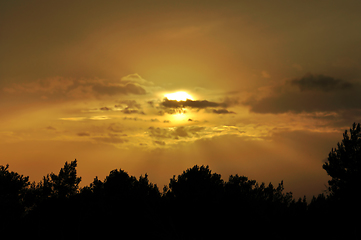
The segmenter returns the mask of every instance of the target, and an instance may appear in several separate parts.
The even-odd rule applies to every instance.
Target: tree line
[[[157,185],[150,182],[147,174],[138,178],[129,175],[126,171],[119,169],[112,170],[104,180],[100,180],[96,177],[90,185],[80,188],[81,177],[77,175],[77,161],[66,162],[58,174],[52,173],[45,176],[37,183],[29,181],[29,177],[9,170],[9,166],[0,166],[0,227],[2,236],[11,237],[27,237],[65,239],[94,237],[125,237],[155,239],[206,239],[243,237],[285,239],[319,238],[358,237],[360,206],[361,132],[360,124],[354,124],[349,132],[345,131],[342,142],[337,144],[337,148],[331,150],[327,162],[322,166],[331,178],[326,194],[322,193],[315,197],[308,204],[305,198],[294,199],[291,192],[284,192],[283,180],[276,185],[257,182],[240,175],[230,175],[227,181],[223,180],[220,175],[211,171],[208,166],[194,166],[186,170],[181,174],[170,179],[169,184],[160,191]]]

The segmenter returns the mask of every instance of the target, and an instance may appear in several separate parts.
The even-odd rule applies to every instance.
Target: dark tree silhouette
[[[329,185],[329,189],[331,196],[338,200],[343,200],[352,201],[352,199],[358,199],[361,188],[361,128],[359,124],[354,123],[352,127],[349,132],[346,130],[343,136],[342,142],[337,144],[337,148],[331,150],[328,157],[328,162],[324,163],[323,168],[332,179],[328,181]]]
[[[138,181],[135,176],[129,176],[128,173],[121,169],[114,169],[110,173],[103,182],[96,177],[90,185],[89,187],[84,187],[81,191],[84,195],[90,192],[96,195],[104,195],[104,197],[109,197],[117,199],[117,201],[122,200],[143,200],[151,198],[160,198],[160,193],[157,185],[149,182],[148,175],[140,176]]]
[[[223,190],[223,181],[220,174],[212,173],[208,166],[204,166],[198,167],[196,164],[195,166],[185,171],[180,175],[176,179],[175,175],[170,181],[169,186],[169,195],[183,201],[195,201],[214,200],[218,197]]]
[[[77,173],[76,169],[77,165],[77,159],[69,163],[65,161],[64,167],[60,169],[59,174],[52,173],[44,176],[42,181],[37,185],[36,190],[38,191],[37,195],[41,197],[43,200],[52,197],[63,198],[67,198],[74,195],[78,192],[79,188],[79,184],[81,180],[81,177],[77,177]]]
[[[220,229],[219,222],[220,211],[222,206],[221,202],[223,194],[223,181],[220,175],[215,173],[212,173],[208,166],[198,166],[196,165],[188,169],[181,174],[170,179],[169,188],[164,188],[167,192],[163,195],[167,201],[166,208],[171,214],[167,214],[169,218],[167,222],[174,235],[186,239],[202,239],[211,237],[211,229],[215,230],[212,233],[214,238],[219,230]]]
[[[65,162],[64,167],[60,169],[58,174],[53,173],[45,175],[43,178],[36,186],[34,183],[30,190],[33,200],[31,210],[24,220],[27,234],[29,236],[33,235],[40,238],[44,238],[54,232],[58,232],[58,238],[64,238],[75,231],[74,227],[77,221],[77,210],[78,206],[74,204],[74,200],[79,192],[79,184],[82,177],[78,177],[76,169],[77,165],[77,159],[69,163]],[[64,230],[60,231],[60,229],[67,229],[66,231]],[[73,226],[68,229],[67,226]]]
[[[225,184],[225,212],[231,213],[228,217],[228,224],[225,228],[235,229],[241,226],[246,231],[252,232],[254,238],[269,238],[282,239],[281,235],[286,235],[285,231],[273,231],[278,225],[287,226],[287,230],[291,227],[288,221],[286,221],[290,215],[290,206],[292,205],[293,210],[299,212],[299,210],[294,208],[295,203],[292,197],[292,193],[288,192],[284,193],[283,180],[275,188],[270,182],[267,186],[265,183],[258,184],[255,180],[250,180],[244,176],[236,175],[238,174],[229,176],[229,180]],[[261,227],[262,231],[257,230]]]
[[[29,177],[21,175],[15,172],[8,170],[9,165],[3,166],[2,164],[0,167],[0,229],[6,228],[9,224],[17,221],[25,212],[25,199],[30,182],[29,181]]]
[[[8,170],[8,166],[0,166],[0,229],[4,232],[1,236],[12,237],[15,230],[22,229],[19,237],[45,238],[56,232],[55,239],[72,238],[103,238],[111,237],[120,232],[125,236],[130,234],[135,238],[174,239],[220,239],[229,238],[239,235],[255,238],[287,239],[297,231],[296,239],[303,239],[312,234],[320,238],[344,237],[349,238],[354,237],[360,223],[355,220],[360,212],[357,195],[359,184],[360,132],[360,126],[354,124],[350,136],[345,132],[343,141],[329,154],[329,162],[323,166],[332,178],[330,182],[330,196],[321,194],[308,205],[305,198],[294,201],[291,192],[284,192],[283,180],[277,185],[261,183],[236,174],[229,176],[228,181],[223,181],[220,174],[214,173],[206,166],[193,166],[177,176],[173,176],[161,195],[157,186],[149,181],[147,174],[137,178],[120,169],[112,170],[102,182],[97,176],[90,185],[79,189],[81,178],[77,176],[77,161],[67,162],[58,174],[48,174],[37,184],[29,182],[29,178]],[[329,227],[333,231],[323,231]]]
[[[325,217],[339,220],[335,222],[329,222],[328,227],[334,229],[332,235],[335,236],[341,236],[346,239],[356,238],[357,234],[356,233],[361,223],[359,216],[361,212],[360,198],[361,182],[361,128],[359,124],[354,123],[348,133],[347,129],[343,135],[343,140],[337,144],[337,148],[331,150],[328,157],[328,161],[323,164],[323,168],[332,179],[328,181],[329,185],[328,189],[330,194],[325,202],[322,195],[315,199],[311,205],[314,208],[319,212],[324,211],[325,205],[327,210]],[[319,202],[324,203],[323,207],[320,206]]]
[[[124,236],[128,235],[137,238],[143,238],[150,234],[160,226],[159,221],[158,204],[160,201],[161,195],[156,185],[149,182],[148,175],[142,176],[138,179],[121,169],[115,169],[110,172],[102,182],[97,176],[89,186],[82,188],[77,200],[78,208],[81,223],[79,228],[84,236],[92,238],[96,236],[101,238],[106,237],[112,237],[120,231]],[[101,219],[97,224],[96,228],[92,227],[94,223],[94,219]]]

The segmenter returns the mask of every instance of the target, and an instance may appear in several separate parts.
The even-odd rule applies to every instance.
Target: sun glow
[[[163,95],[168,99],[171,100],[182,101],[186,101],[187,99],[192,100],[193,100],[192,96],[186,92],[182,91],[178,91],[178,92],[171,93]]]

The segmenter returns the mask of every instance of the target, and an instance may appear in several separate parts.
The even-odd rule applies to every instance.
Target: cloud
[[[146,91],[140,86],[135,84],[129,83],[125,85],[110,84],[108,85],[103,85],[99,84],[95,85],[92,87],[93,91],[99,94],[104,95],[109,95],[109,96],[121,94],[127,95],[129,94],[142,95],[146,94]]]
[[[108,128],[109,131],[119,133],[123,132],[123,131],[118,125],[120,124],[112,123],[111,123]]]
[[[170,100],[166,98],[165,98],[161,104],[163,107],[168,108],[187,108],[185,107],[191,108],[195,108],[202,109],[212,107],[227,107],[226,103],[220,103],[212,102],[205,100],[191,100],[187,99],[186,101],[182,101]]]
[[[134,83],[145,86],[153,86],[154,84],[153,82],[149,81],[146,80],[142,78],[139,74],[135,73],[134,74],[130,74],[122,78],[121,79],[122,82],[127,83]]]
[[[107,107],[102,107],[98,109],[101,111],[112,111],[121,112],[125,114],[140,114],[145,115],[144,111],[139,110],[140,106],[136,109],[132,109],[131,107],[126,107],[123,109],[122,107],[124,106],[120,105],[116,105],[115,104],[114,109]]]
[[[125,114],[140,114],[144,115],[146,114],[142,111],[136,110],[138,109],[132,109],[126,108],[120,111]]]
[[[159,128],[150,127],[148,128],[148,132],[149,136],[156,138],[173,138],[171,139],[187,138],[198,137],[198,133],[204,130],[206,128],[197,126],[190,126],[186,127],[184,126],[180,126],[182,127],[170,128]]]
[[[233,105],[237,105],[238,103],[238,99],[235,99],[225,98],[224,101],[219,103],[205,100],[192,100],[188,99],[185,101],[170,100],[166,98],[160,103],[160,108],[162,108],[163,109],[158,112],[159,115],[164,115],[164,113],[172,114],[181,113],[186,113],[185,107],[186,108],[195,109],[199,110],[204,109],[209,113],[222,114],[234,114],[235,112],[227,110],[226,108]],[[218,107],[221,107],[221,109],[214,109]]]
[[[168,109],[164,109],[157,112],[158,115],[162,116],[166,113],[169,114],[175,114],[180,113],[178,114],[186,113],[187,111],[183,109],[174,108],[176,109],[170,108],[166,108]]]
[[[77,135],[82,137],[85,136],[89,136],[91,135],[87,132],[79,132],[81,133],[77,133]]]
[[[301,78],[290,80],[280,85],[273,87],[268,95],[268,96],[258,99],[255,95],[249,98],[242,104],[249,106],[252,112],[261,113],[279,113],[292,112],[296,113],[307,112],[337,112],[347,110],[361,109],[360,103],[361,101],[360,84],[352,83],[331,77],[322,75],[316,75],[308,74]]]
[[[120,103],[116,105],[113,107],[120,108],[118,107],[123,107],[124,105],[129,108],[132,108],[141,109],[141,104],[138,103],[134,100],[122,100],[117,102]]]
[[[109,111],[113,109],[106,107],[105,107],[101,107],[100,110],[103,111]]]
[[[234,114],[236,113],[232,111],[228,111],[227,109],[213,109],[212,112],[216,114]]]
[[[45,93],[52,94],[55,92],[63,92],[67,90],[74,85],[74,80],[61,77],[52,77],[54,78],[41,79],[28,83],[17,84],[13,84],[12,86],[2,89],[6,92],[11,93],[17,92],[24,93],[22,92],[31,93],[38,93],[40,92]]]
[[[143,121],[143,119],[135,117],[134,118],[128,117],[124,117],[123,120],[128,120],[139,121]]]
[[[39,79],[31,82],[12,84],[2,89],[4,92],[12,94],[17,93],[40,94],[43,99],[47,99],[51,96],[53,98],[67,97],[70,98],[84,98],[104,96],[127,95],[133,94],[134,95],[144,95],[148,92],[143,88],[154,84],[145,80],[136,74],[131,74],[118,81],[114,81],[107,79],[80,79],[60,77],[55,77],[43,79]],[[129,105],[130,106],[138,107],[135,101],[127,100],[121,102]]]
[[[155,144],[164,146],[166,143],[164,141],[160,141],[156,140],[152,142],[156,143]]]
[[[186,113],[185,107],[186,108],[195,109],[199,110],[204,109],[207,113],[222,114],[235,114],[235,112],[227,110],[226,108],[233,105],[237,105],[239,104],[238,99],[234,98],[228,98],[228,97],[224,99],[224,101],[219,103],[205,100],[192,100],[188,99],[185,101],[170,100],[166,98],[164,98],[162,102],[161,102],[159,107],[163,109],[158,112],[159,115],[163,115],[166,113],[171,114],[182,113]],[[215,109],[218,107],[223,107],[219,109]],[[192,119],[188,120],[192,122]]]
[[[350,83],[339,79],[335,79],[335,78],[323,75],[319,75],[307,74],[305,76],[299,79],[294,79],[289,81],[289,82],[292,86],[296,86],[298,87],[300,91],[311,91],[313,90],[318,91],[322,91],[327,92],[332,91],[343,90],[351,88],[353,85]]]

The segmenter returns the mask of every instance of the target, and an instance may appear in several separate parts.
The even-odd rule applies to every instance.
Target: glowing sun
[[[192,100],[193,100],[192,96],[187,93],[183,91],[180,91],[176,92],[163,95],[169,100],[184,101],[186,101],[187,99]]]

